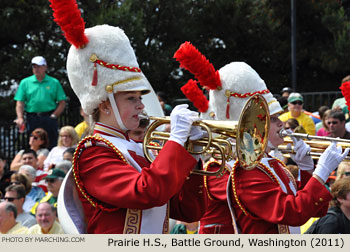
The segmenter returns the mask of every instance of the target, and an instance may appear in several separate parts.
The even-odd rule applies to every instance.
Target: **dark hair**
[[[278,102],[279,102],[281,107],[283,108],[281,109],[286,109],[288,105],[288,101],[287,97],[282,97],[282,96],[278,98]]]
[[[63,153],[63,156],[65,153],[69,153],[73,155],[75,151],[75,148],[74,147],[70,147],[66,149]]]
[[[288,123],[289,124],[291,129],[293,129],[293,130],[299,126],[299,123],[296,119],[292,118],[290,119],[289,119],[284,123]]]
[[[321,119],[322,119],[322,118],[324,114],[329,108],[328,106],[320,106],[318,110],[319,115]]]
[[[7,192],[11,191],[15,191],[17,194],[17,198],[25,198],[26,195],[25,188],[22,184],[18,185],[13,185],[13,184],[6,187],[5,191]]]
[[[33,130],[32,133],[33,135],[33,133],[39,136],[42,141],[43,139],[43,144],[40,145],[40,148],[48,148],[49,144],[49,142],[48,133],[42,128],[37,128]]]
[[[345,114],[341,111],[337,110],[333,110],[329,113],[328,118],[333,118],[337,119],[341,122],[345,121]]]
[[[156,93],[157,95],[158,96],[162,99],[160,100],[164,101],[166,104],[168,100],[166,94],[164,92],[160,91],[159,91]]]
[[[36,151],[35,151],[31,149],[25,149],[22,154],[22,156],[25,154],[33,154],[36,159],[37,159],[37,155]]]

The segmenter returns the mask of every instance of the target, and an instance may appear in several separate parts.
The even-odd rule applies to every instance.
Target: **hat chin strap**
[[[110,101],[112,108],[114,114],[118,124],[121,130],[126,131],[128,130],[123,123],[121,118],[120,115],[119,110],[117,106],[114,98],[114,94],[112,93],[108,93],[108,97]]]
[[[271,151],[271,149],[275,149],[276,148],[270,141],[269,139],[268,142],[267,146]]]

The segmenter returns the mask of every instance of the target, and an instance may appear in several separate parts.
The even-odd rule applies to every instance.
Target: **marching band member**
[[[201,92],[194,87],[195,82],[191,80],[181,88],[184,93],[202,113],[202,117],[213,120],[227,120],[238,121],[244,105],[249,98],[255,94],[262,94],[269,106],[269,110],[275,113],[282,111],[282,109],[277,101],[267,89],[265,84],[251,67],[243,62],[233,62],[226,65],[216,72],[214,67],[189,42],[182,44],[174,56],[180,63],[180,65],[195,74],[198,79],[200,84],[209,82],[208,80],[214,80],[209,83],[216,83],[217,84],[205,87],[209,90],[209,100],[208,102]],[[204,176],[204,183],[208,196],[208,207],[206,212],[200,221],[200,228],[199,233],[207,234],[212,233],[235,233],[232,223],[231,215],[227,200],[227,185],[230,173],[235,160],[226,162],[226,168],[222,177]],[[205,165],[205,169],[212,172],[217,170],[221,163],[211,158]],[[205,75],[204,72],[210,72],[212,75]]]
[[[228,169],[221,178],[207,177],[204,183],[209,196],[208,209],[200,221],[200,233],[299,233],[297,226],[304,224],[310,217],[322,216],[326,214],[331,196],[324,184],[330,174],[347,154],[349,149],[343,152],[332,143],[320,158],[315,170],[312,158],[306,154],[311,148],[301,140],[294,139],[296,155],[292,156],[301,171],[301,181],[296,182],[281,161],[267,154],[270,150],[284,142],[279,133],[284,124],[277,118],[282,108],[267,88],[265,83],[251,67],[241,62],[233,62],[216,71],[212,66],[208,66],[204,71],[199,71],[206,63],[198,64],[200,57],[204,58],[203,62],[207,61],[203,56],[199,56],[194,59],[190,59],[199,53],[190,43],[185,42],[173,56],[179,61],[181,66],[194,73],[200,84],[209,89],[209,101],[205,101],[197,86],[195,81],[191,80],[181,89],[186,95],[203,114],[201,116],[221,120],[237,120],[245,103],[249,97],[257,93],[263,95],[268,104],[270,112],[270,125],[268,146],[265,156],[261,161],[258,166],[251,170],[243,169],[237,161],[228,163]],[[214,160],[206,164],[206,168],[213,171],[218,169],[219,163]],[[216,85],[207,86],[208,80]]]
[[[205,210],[206,196],[202,191],[202,178],[198,175],[189,175],[198,162],[198,157],[193,157],[183,147],[188,137],[198,135],[198,129],[190,127],[199,118],[198,113],[188,110],[186,105],[176,106],[171,114],[171,133],[169,139],[158,156],[152,164],[147,161],[139,144],[129,139],[128,131],[139,127],[139,115],[145,107],[141,96],[154,91],[139,67],[133,50],[127,37],[120,28],[106,25],[101,25],[86,29],[75,1],[70,0],[62,1],[51,0],[55,20],[62,28],[68,41],[72,44],[67,57],[67,70],[70,83],[80,102],[85,113],[92,115],[95,122],[93,135],[85,138],[79,144],[74,155],[72,172],[69,176],[74,176],[78,198],[81,203],[83,217],[86,221],[85,233],[168,233],[169,217],[189,222],[199,220]],[[74,30],[70,30],[70,24],[75,24]],[[85,228],[78,227],[80,232]]]

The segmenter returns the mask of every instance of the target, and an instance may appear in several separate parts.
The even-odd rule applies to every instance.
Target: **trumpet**
[[[260,161],[263,156],[267,145],[270,120],[268,106],[265,99],[260,95],[254,95],[248,100],[243,108],[238,121],[199,120],[193,123],[192,126],[199,126],[205,131],[207,136],[197,140],[192,140],[188,139],[184,146],[190,154],[201,155],[211,155],[217,160],[221,161],[221,165],[219,169],[213,172],[198,170],[193,170],[192,173],[207,176],[219,176],[223,175],[226,161],[233,160],[237,154],[240,165],[245,169],[253,169]],[[170,117],[155,117],[149,116],[148,118],[154,122],[146,129],[143,145],[143,149],[146,159],[151,163],[155,158],[149,151],[161,151],[162,147],[170,137],[170,133],[158,131],[155,130],[162,125],[170,123]],[[231,139],[236,139],[236,144],[231,143]],[[195,150],[194,146],[199,146],[201,150]],[[236,153],[232,150],[235,149]]]
[[[318,159],[329,145],[333,142],[337,142],[337,146],[341,146],[343,150],[346,148],[350,148],[350,140],[348,139],[337,138],[329,137],[316,136],[307,134],[297,133],[289,133],[283,129],[279,133],[282,138],[285,138],[283,144],[278,146],[278,150],[287,157],[290,157],[290,154],[295,154],[295,152],[292,139],[289,137],[295,137],[299,139],[306,139],[304,142],[310,146],[311,148],[307,155],[311,156],[314,159]],[[348,156],[344,159],[350,160],[350,156]]]

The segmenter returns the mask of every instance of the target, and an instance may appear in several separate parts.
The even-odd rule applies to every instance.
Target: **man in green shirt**
[[[47,131],[49,138],[49,149],[57,145],[58,133],[58,126],[57,119],[64,109],[65,105],[66,96],[62,87],[58,80],[46,74],[47,66],[46,60],[41,56],[36,56],[31,60],[33,75],[23,79],[20,83],[19,87],[14,98],[16,102],[16,110],[17,118],[15,121],[21,132],[24,132],[25,126],[29,135],[35,128],[43,128]],[[25,122],[24,115],[26,115],[26,120]]]

